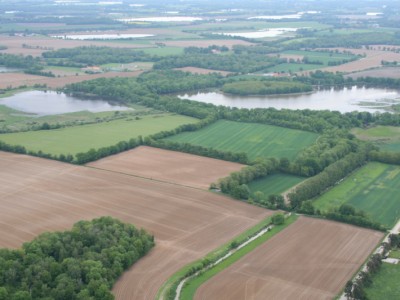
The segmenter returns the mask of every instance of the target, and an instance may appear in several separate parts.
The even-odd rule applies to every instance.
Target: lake
[[[239,96],[229,95],[217,92],[201,92],[194,94],[179,95],[180,98],[193,100],[218,105],[241,108],[265,108],[272,107],[278,109],[301,109],[341,111],[342,113],[354,111],[385,112],[385,107],[387,108],[396,103],[400,104],[400,92],[395,90],[359,87],[354,86],[345,88],[335,89],[334,88],[316,91],[308,94],[283,95],[265,96]]]
[[[119,21],[124,22],[133,22],[137,21],[152,22],[192,22],[194,21],[203,20],[202,18],[198,17],[175,16],[174,17],[170,16],[169,16],[167,17],[151,17],[135,18],[119,19]]]
[[[131,108],[111,104],[106,101],[100,100],[83,100],[60,93],[50,91],[46,92],[42,91],[29,91],[16,94],[10,97],[4,98],[0,98],[0,105],[3,105],[25,113],[34,114],[38,116],[52,115],[76,112],[81,111],[87,111],[95,113],[109,111],[119,111],[130,110]]]
[[[299,29],[297,28],[273,28],[269,29],[266,29],[257,31],[249,32],[235,32],[217,33],[213,33],[216,34],[230,36],[244,37],[247,38],[258,38],[275,37],[284,34],[288,32],[295,32]]]
[[[251,17],[248,18],[249,20],[256,19],[275,20],[290,19],[299,19],[301,18],[303,14],[301,13],[297,13],[297,14],[279,15],[267,15]]]
[[[140,38],[151,37],[155,35],[151,34],[92,34],[88,35],[82,34],[84,35],[55,35],[51,37],[56,38],[62,39],[81,40],[95,40],[93,39],[104,40],[123,39]]]

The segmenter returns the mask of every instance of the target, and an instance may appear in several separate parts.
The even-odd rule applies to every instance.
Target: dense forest
[[[293,81],[286,81],[248,80],[243,81],[235,82],[224,84],[221,89],[224,93],[226,93],[237,95],[262,95],[281,94],[298,93],[309,92],[313,90],[311,85]]]
[[[123,223],[110,217],[103,217],[89,221],[81,221],[75,224],[70,231],[49,233],[42,234],[30,242],[26,243],[19,250],[0,249],[0,299],[16,299],[20,300],[49,299],[87,300],[92,299],[104,300],[115,299],[110,290],[114,283],[122,273],[150,250],[154,244],[153,238],[144,231],[136,229],[133,225]]]
[[[98,65],[110,63],[131,63],[137,61],[154,61],[156,58],[138,50],[127,48],[116,48],[92,46],[83,46],[79,47],[66,49],[61,49],[54,51],[44,52],[42,55],[46,60],[48,64],[60,66],[77,67],[82,67]]]
[[[215,54],[192,53],[179,56],[173,56],[164,58],[155,63],[154,69],[168,69],[186,67],[190,66],[216,70],[226,71],[245,74],[264,70],[281,62],[279,58],[270,57],[260,54],[242,54],[222,55],[217,53]]]

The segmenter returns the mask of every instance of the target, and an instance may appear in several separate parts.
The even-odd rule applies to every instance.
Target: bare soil
[[[144,146],[143,146],[87,164],[91,167],[127,174],[188,186],[205,189],[208,189],[211,183],[215,182],[219,179],[227,176],[232,172],[240,170],[244,165],[190,154]]]
[[[0,152],[0,247],[16,248],[43,232],[69,229],[76,221],[108,215],[143,228],[155,235],[156,245],[154,249],[124,274],[114,286],[113,291],[117,299],[154,299],[158,289],[166,279],[186,264],[199,258],[257,223],[272,213],[269,211],[202,190],[149,180],[109,171],[71,165],[49,160],[22,155]]]
[[[334,48],[333,50],[337,49],[341,52],[345,51],[349,51],[355,54],[362,54],[360,55],[366,54],[366,57],[360,59],[356,61],[350,62],[342,65],[325,68],[322,70],[330,72],[343,72],[347,73],[360,71],[367,70],[373,68],[380,67],[382,60],[391,62],[396,61],[400,62],[400,53],[396,53],[388,51],[373,50],[361,49]]]
[[[345,284],[359,268],[383,237],[383,233],[330,221],[301,217],[296,222],[244,257],[217,275],[200,287],[196,294],[195,299],[241,300],[288,299],[332,299],[344,288]]]
[[[382,68],[378,68],[370,70],[362,71],[346,75],[346,77],[350,77],[354,79],[362,77],[369,77],[388,78],[392,78],[396,79],[400,78],[400,67],[384,67]]]
[[[219,73],[224,76],[231,74],[231,72],[224,71],[218,70],[207,69],[195,67],[183,67],[181,68],[176,68],[176,70],[180,70],[186,72],[188,72],[196,74],[206,74],[215,73]]]
[[[0,51],[0,53],[20,54],[25,55],[40,56],[44,52],[52,50],[57,50],[63,48],[72,48],[82,46],[91,46],[89,45],[102,46],[116,47],[125,48],[148,48],[149,45],[142,44],[124,43],[101,41],[75,40],[66,40],[49,37],[39,36],[8,36],[2,35],[0,37],[1,41],[1,45],[9,47],[5,50]],[[24,44],[30,47],[28,48],[23,47],[23,43]]]
[[[98,74],[73,75],[58,77],[49,77],[39,76],[21,73],[0,73],[0,89],[10,87],[16,88],[23,85],[32,86],[36,84],[46,84],[50,88],[60,88],[68,84],[75,83],[98,78],[123,77],[135,77],[141,74],[144,71],[133,71],[131,72],[110,72]]]

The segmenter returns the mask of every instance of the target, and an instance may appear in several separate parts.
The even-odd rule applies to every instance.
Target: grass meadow
[[[383,299],[388,300],[395,300],[400,299],[400,286],[399,282],[400,274],[400,265],[396,265],[387,263],[383,263],[380,270],[372,278],[373,282],[371,286],[365,289],[366,294],[368,298],[366,299],[375,300],[379,300]]]
[[[389,151],[400,152],[400,128],[392,126],[378,126],[372,127],[367,129],[355,128],[351,132],[356,135],[356,137],[362,140],[370,141],[372,142],[383,150]]]
[[[303,131],[268,125],[221,120],[200,130],[193,132],[187,132],[167,138],[167,140],[203,146],[225,151],[240,152],[245,152],[251,160],[259,157],[272,157],[294,159],[300,151],[315,142],[318,136],[317,134]]]
[[[315,208],[325,211],[345,203],[349,204],[360,210],[365,211],[373,220],[377,221],[386,226],[391,227],[396,223],[400,216],[400,199],[398,196],[400,188],[400,166],[389,165],[375,162],[371,162],[366,165],[348,177],[342,182],[315,200],[314,203]]]
[[[173,129],[183,124],[194,123],[198,121],[196,119],[179,115],[163,114],[161,115],[151,115],[142,117],[138,120],[132,119],[125,119],[86,125],[76,126],[52,130],[46,130],[25,132],[0,135],[0,140],[12,145],[23,145],[27,150],[38,151],[40,150],[46,153],[55,154],[75,154],[81,152],[85,152],[93,148],[97,149],[102,147],[114,145],[120,141],[125,141],[140,136],[144,137],[161,131]]]
[[[286,174],[279,173],[275,174],[269,175],[261,179],[250,182],[248,185],[252,194],[258,191],[263,192],[265,196],[272,195],[277,195],[282,193],[286,191],[296,185],[305,180],[305,178],[303,177]]]

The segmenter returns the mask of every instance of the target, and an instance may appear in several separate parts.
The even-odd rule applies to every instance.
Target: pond
[[[17,72],[22,71],[19,69],[6,67],[4,66],[0,66],[0,73],[4,73]]]
[[[272,107],[278,109],[300,109],[323,110],[339,111],[343,113],[354,111],[383,112],[387,111],[392,104],[400,104],[400,92],[395,90],[360,87],[353,86],[336,89],[335,88],[320,90],[307,94],[280,95],[262,96],[239,96],[229,95],[217,92],[201,92],[194,94],[179,95],[180,98],[188,99],[213,104],[241,108],[265,108]]]
[[[87,111],[95,113],[109,111],[119,111],[130,110],[131,108],[111,104],[106,101],[100,100],[83,100],[60,93],[49,91],[46,92],[42,91],[29,91],[16,94],[10,97],[4,98],[0,98],[0,104],[25,113],[34,114],[38,116],[52,115],[76,112],[81,111]]]
[[[80,35],[55,35],[51,37],[62,39],[81,40],[92,40],[96,39],[101,40],[125,39],[140,38],[150,37],[155,36],[152,34],[84,34]]]

